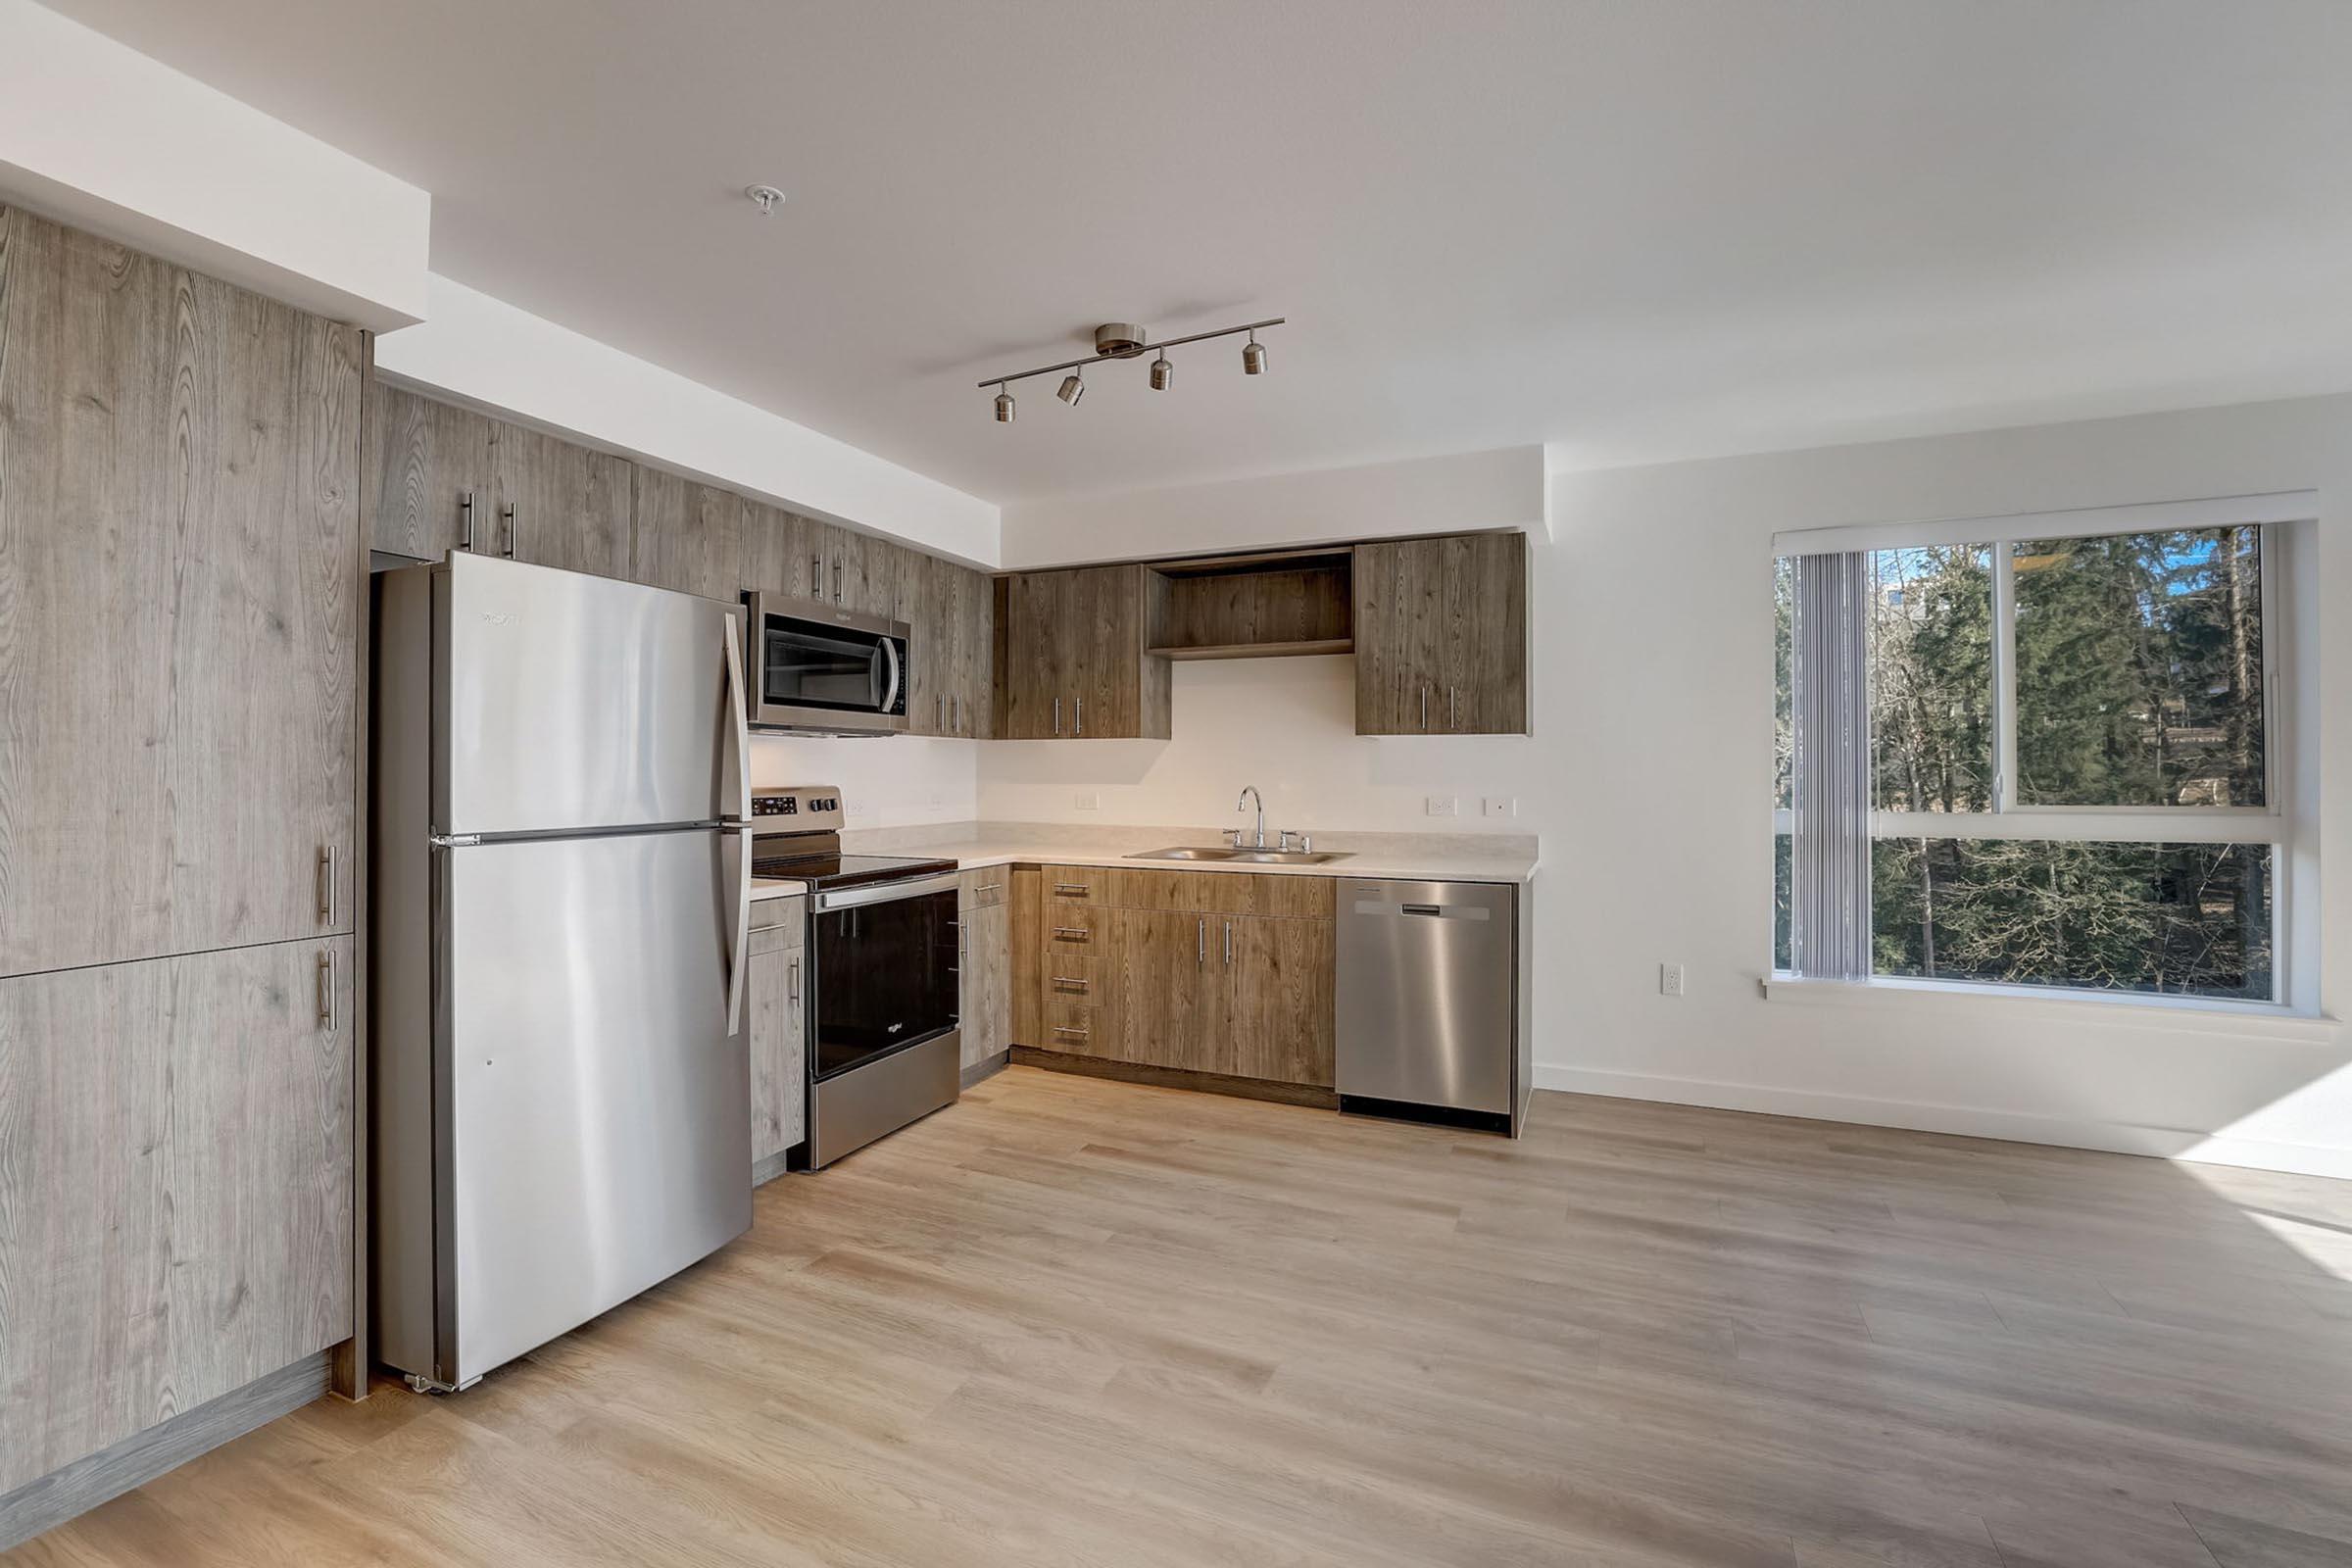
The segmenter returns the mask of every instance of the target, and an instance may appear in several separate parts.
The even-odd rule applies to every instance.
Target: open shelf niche
[[[1342,547],[1155,563],[1146,567],[1146,652],[1173,660],[1294,657],[1352,653],[1352,549]]]

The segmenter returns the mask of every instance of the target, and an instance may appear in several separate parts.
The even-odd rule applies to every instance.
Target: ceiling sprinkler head
[[[756,206],[760,216],[771,217],[786,201],[786,193],[773,185],[758,183],[746,187],[745,194]]]

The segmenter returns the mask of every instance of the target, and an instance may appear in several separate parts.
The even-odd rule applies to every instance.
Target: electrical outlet
[[[1449,796],[1431,796],[1426,799],[1426,813],[1431,816],[1452,816],[1457,814],[1458,807],[1456,798]]]
[[[1515,798],[1503,797],[1486,797],[1483,804],[1485,814],[1489,817],[1507,817],[1515,815],[1516,806]]]
[[[1089,790],[1077,792],[1074,803],[1076,810],[1097,811],[1100,808],[1099,792]]]
[[[1680,999],[1685,993],[1685,967],[1679,963],[1661,963],[1659,974],[1659,989],[1662,996]]]

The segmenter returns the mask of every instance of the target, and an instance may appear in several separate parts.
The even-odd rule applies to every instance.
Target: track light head
[[[1000,391],[994,402],[995,418],[998,422],[1010,423],[1015,419],[1015,400],[1000,383]]]
[[[1243,351],[1243,367],[1246,374],[1256,375],[1265,373],[1267,363],[1267,352],[1264,346],[1257,343],[1252,330]]]
[[[1150,366],[1150,385],[1152,389],[1163,391],[1168,389],[1172,381],[1172,365],[1162,352]]]
[[[1064,377],[1055,394],[1065,404],[1075,407],[1084,395],[1085,387],[1080,373],[1074,372]]]

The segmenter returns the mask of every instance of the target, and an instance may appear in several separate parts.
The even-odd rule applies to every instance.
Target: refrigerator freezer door
[[[735,811],[726,783],[737,754],[730,750],[736,726],[728,674],[728,648],[741,640],[742,609],[690,595],[460,551],[437,572],[435,807],[439,831],[466,835],[711,821]]]
[[[574,838],[511,840],[442,850],[449,1021],[441,1049],[448,1108],[439,1362],[459,1385],[574,1327],[708,1254],[751,1224],[749,1068],[745,1037],[727,1032],[728,967],[738,890],[727,874],[734,838],[712,829]]]

